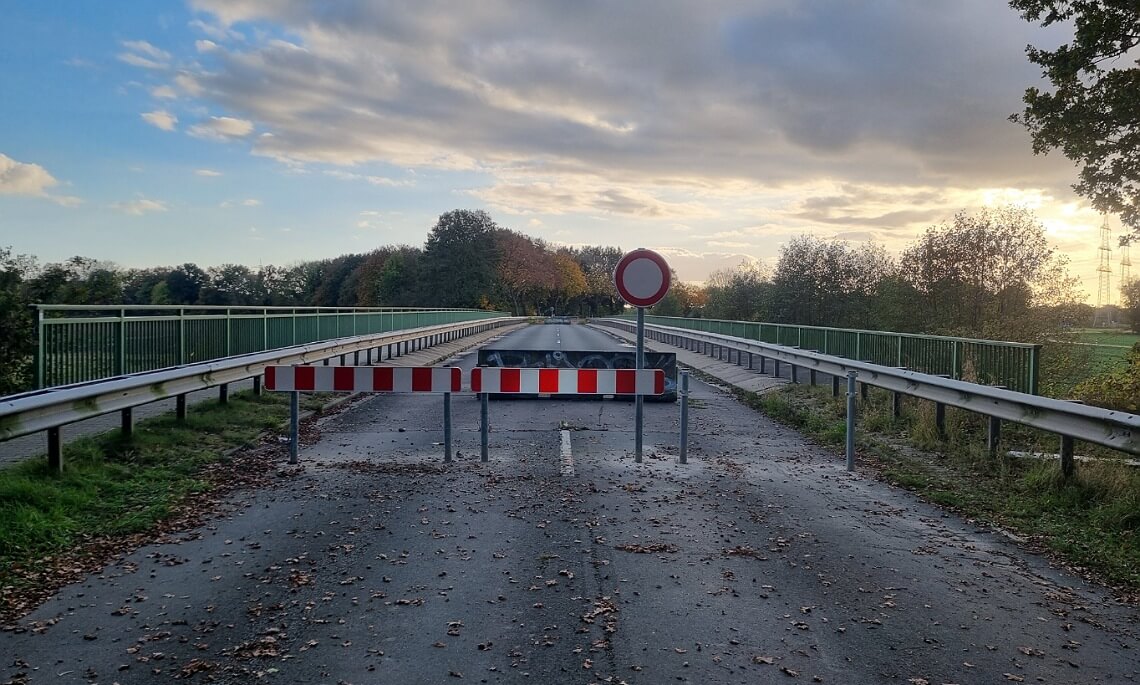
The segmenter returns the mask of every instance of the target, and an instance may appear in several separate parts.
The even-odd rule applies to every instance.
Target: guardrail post
[[[793,384],[799,384],[798,373],[798,366],[794,364],[789,364],[790,379]]]
[[[892,416],[896,419],[900,418],[902,411],[901,412],[902,405],[903,393],[896,391],[892,392]]]
[[[187,399],[186,394],[180,394],[176,396],[176,419],[183,422],[187,416]]]
[[[133,434],[133,413],[132,408],[128,407],[121,410],[121,422],[120,433],[122,437],[127,438]]]
[[[61,428],[57,427],[52,427],[47,430],[47,453],[49,469],[57,473],[63,471]]]
[[[1002,424],[1001,419],[992,416],[988,418],[987,443],[987,448],[991,458],[996,457],[1001,437],[1001,432]]]
[[[443,400],[444,416],[444,448],[445,454],[444,460],[447,464],[452,461],[452,414],[451,410],[452,398],[452,392],[445,392]]]
[[[687,463],[688,420],[689,378],[689,371],[681,371],[680,412],[680,432],[679,461],[683,464]]]
[[[777,378],[781,377],[781,363],[779,359],[773,358],[773,376]]]
[[[813,369],[809,369],[809,384],[814,387],[817,383],[817,373],[816,369],[812,368]]]
[[[749,370],[753,370],[753,353],[749,351],[748,356],[748,368]]]
[[[1071,436],[1061,435],[1060,458],[1061,470],[1063,477],[1067,479],[1072,477],[1075,472],[1074,449],[1074,440]]]
[[[838,397],[840,393],[840,380],[839,376],[833,375],[832,378],[832,397]]]
[[[936,401],[935,406],[935,418],[936,428],[939,439],[946,439],[946,428],[945,424],[946,420],[946,405]]]
[[[847,371],[847,392],[846,396],[847,404],[846,431],[845,451],[846,459],[846,468],[849,472],[854,470],[855,460],[856,390],[856,371]]]
[[[261,374],[253,377],[253,389],[254,395],[259,397],[263,395],[262,378]]]
[[[862,401],[869,401],[869,394],[870,386],[865,382],[860,384],[860,393]]]
[[[489,393],[480,393],[481,439],[481,462],[487,462],[489,449]]]
[[[289,423],[290,435],[289,442],[290,446],[288,464],[295,464],[298,462],[299,444],[299,391],[292,391],[290,394],[290,425]]]
[[[220,384],[219,387],[219,404],[228,404],[228,384]]]

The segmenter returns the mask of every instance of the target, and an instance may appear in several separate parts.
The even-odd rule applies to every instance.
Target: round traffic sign
[[[671,279],[669,266],[661,255],[651,250],[639,248],[624,255],[615,269],[614,276],[615,284],[622,299],[631,305],[638,307],[650,307],[662,299],[670,287]]]

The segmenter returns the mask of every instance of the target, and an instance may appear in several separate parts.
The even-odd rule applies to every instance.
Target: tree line
[[[40,266],[32,257],[0,248],[0,395],[29,387],[34,339],[32,303],[109,305],[340,306],[428,306],[480,308],[526,315],[556,313],[580,316],[601,316],[619,312],[624,308],[611,279],[624,250],[610,246],[560,247],[496,224],[485,211],[455,210],[441,215],[422,246],[382,246],[371,252],[255,269],[233,263],[204,269],[190,262],[181,266],[126,269],[84,257]],[[752,263],[716,272],[701,286],[675,280],[671,291],[650,313],[670,316],[701,317],[951,335],[1044,343],[1093,318],[1062,255],[1049,245],[1043,225],[1026,209],[1004,207],[959,214],[951,221],[930,227],[896,257],[876,243],[853,244],[804,235],[783,244],[773,269]],[[1140,293],[1137,289],[1126,302],[1134,324],[1140,327]]]

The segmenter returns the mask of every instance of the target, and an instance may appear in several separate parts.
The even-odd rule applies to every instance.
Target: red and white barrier
[[[659,395],[665,392],[665,372],[660,369],[584,369],[478,367],[471,371],[471,391],[478,393],[509,394],[566,394],[629,395]]]
[[[268,390],[277,391],[360,392],[385,393],[434,393],[459,392],[462,386],[461,371],[458,367],[384,367],[362,366],[268,366],[265,370],[265,385]]]

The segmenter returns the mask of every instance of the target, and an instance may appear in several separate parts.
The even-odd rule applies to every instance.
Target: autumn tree
[[[868,242],[855,248],[843,241],[830,241],[811,236],[801,236],[782,246],[772,282],[772,316],[778,322],[823,326],[864,328],[869,326],[868,317],[880,283],[894,272],[894,263],[881,246]]]
[[[421,260],[420,303],[429,306],[458,307],[479,307],[489,302],[494,293],[498,257],[494,237],[497,226],[486,212],[479,210],[454,210],[441,215],[429,234]]]
[[[529,314],[537,294],[555,289],[557,275],[552,257],[541,242],[521,233],[506,229],[499,229],[494,232],[495,245],[498,255],[496,278],[498,288],[511,306],[511,310],[516,316]]]
[[[166,279],[166,294],[171,304],[197,304],[202,288],[209,283],[209,275],[194,263],[186,263],[171,270]]]
[[[1040,154],[1059,148],[1067,157],[1080,165],[1079,182],[1073,188],[1102,212],[1117,214],[1140,238],[1140,66],[1135,49],[1140,43],[1140,4],[1133,0],[1013,0],[1009,3],[1025,20],[1046,26],[1074,26],[1073,40],[1053,50],[1027,46],[1029,62],[1039,65],[1052,86],[1051,93],[1031,86],[1024,93],[1025,110],[1010,117],[1025,126],[1032,136],[1034,152]]]
[[[659,302],[647,311],[652,314],[660,316],[687,317],[699,316],[706,302],[704,290],[698,286],[680,281],[675,271],[670,268],[671,276],[670,288]]]
[[[1140,333],[1140,279],[1132,281],[1121,288],[1122,296],[1122,308],[1133,332]]]
[[[570,312],[588,316],[597,316],[611,314],[621,311],[622,305],[613,280],[613,274],[624,253],[620,248],[604,246],[565,247],[566,252],[577,262],[585,278],[586,284],[585,292],[575,298],[576,302],[569,305]]]
[[[704,285],[707,299],[704,316],[711,318],[738,320],[761,321],[769,319],[773,287],[768,274],[759,263],[752,262],[743,262],[735,268],[714,271]]]
[[[200,295],[200,304],[215,305],[237,306],[254,304],[257,288],[256,275],[250,268],[243,265],[233,264],[224,264],[216,267],[212,267],[207,270],[209,281],[202,289]]]
[[[35,261],[30,257],[13,254],[9,248],[0,248],[0,397],[31,388],[32,380],[32,371],[35,342],[33,311],[24,293],[24,280],[35,270]]]
[[[551,256],[555,277],[554,286],[551,292],[550,301],[557,311],[566,312],[569,302],[583,295],[587,290],[588,284],[584,273],[576,260],[567,251],[561,250]]]
[[[919,295],[918,306],[913,310],[924,317],[929,332],[957,333],[974,337],[993,337],[1031,341],[1041,338],[1047,330],[1056,330],[1056,323],[1045,321],[1034,308],[1059,305],[1077,300],[1076,280],[1068,274],[1065,260],[1048,242],[1043,225],[1026,209],[1013,207],[983,209],[973,214],[960,212],[951,223],[930,227],[916,244],[905,250],[900,261],[900,271]]]

